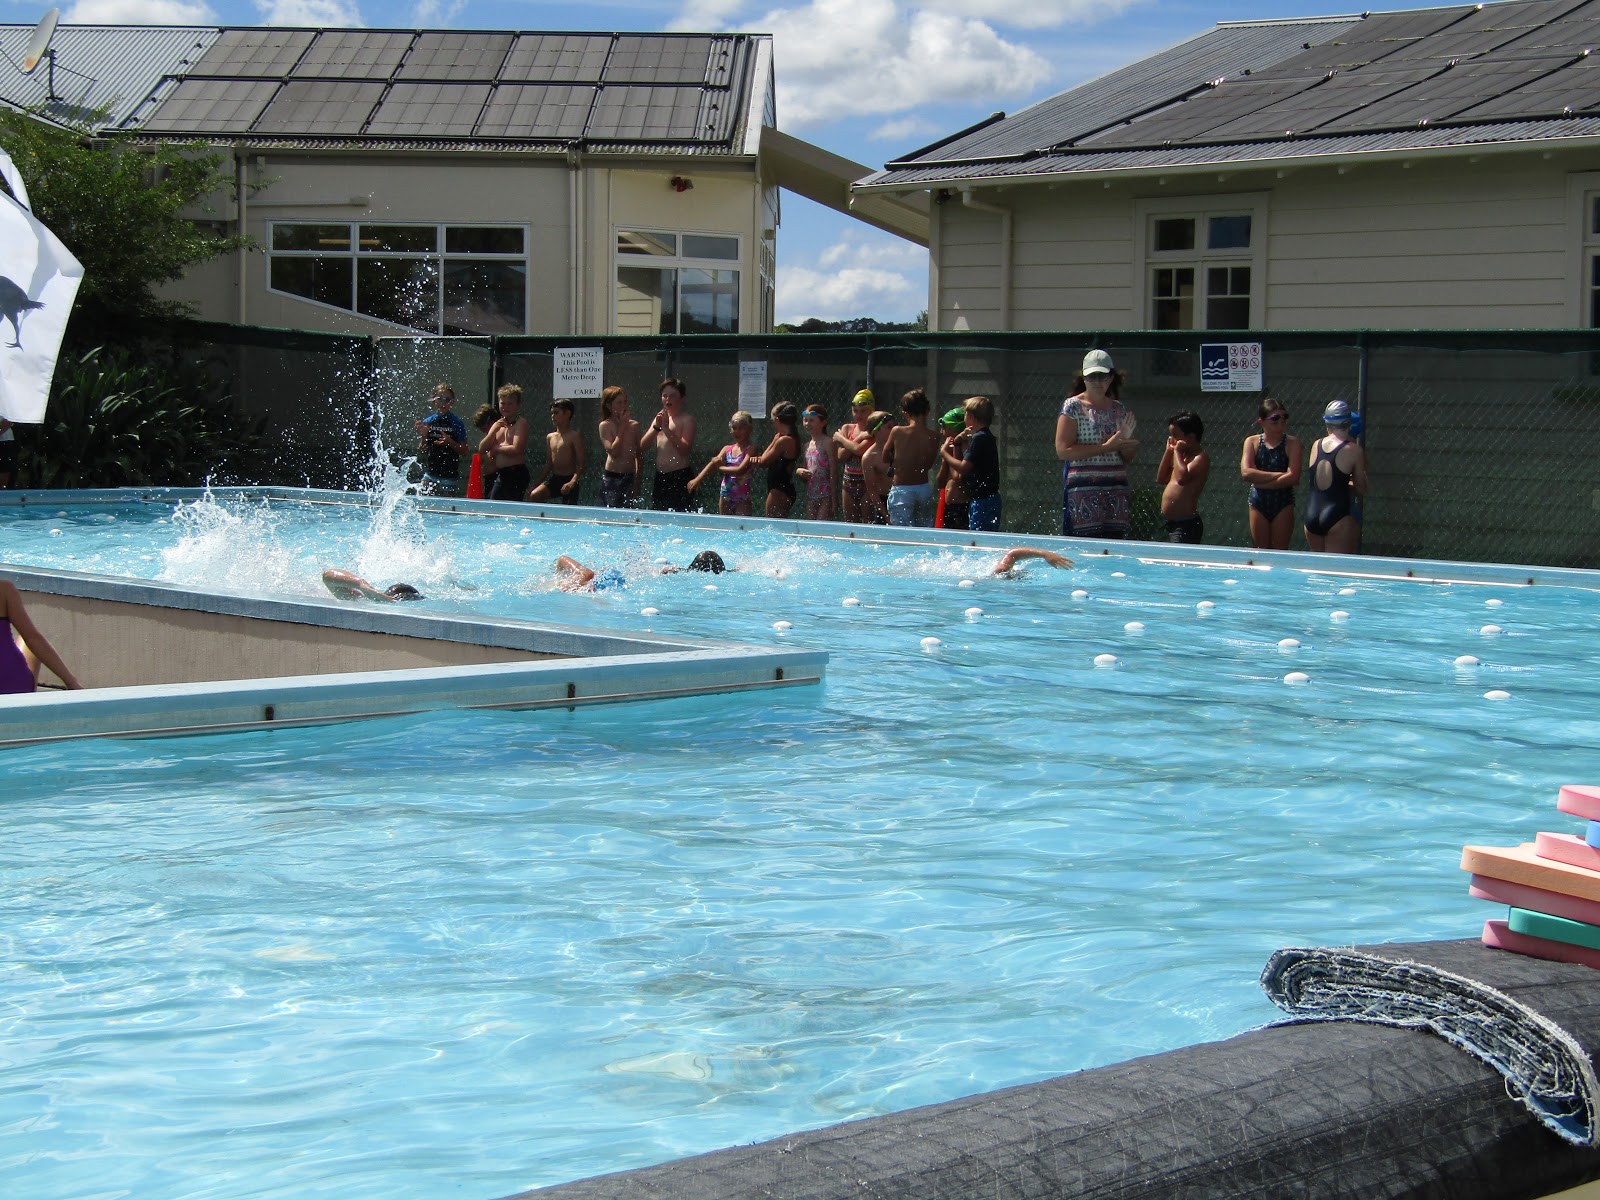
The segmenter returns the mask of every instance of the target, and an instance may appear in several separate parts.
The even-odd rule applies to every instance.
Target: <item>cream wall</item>
[[[1259,197],[1266,223],[1262,320],[1266,328],[1531,328],[1585,325],[1578,280],[1582,260],[1581,195],[1586,173],[1600,168],[1600,154],[1540,152],[1454,160],[1377,163],[1238,173],[1221,182],[1212,174],[1130,180],[987,187],[973,193],[982,202],[1012,211],[1011,329],[1148,328],[1140,204],[1174,198]],[[934,269],[939,329],[996,329],[1001,315],[1001,217],[965,206],[957,193],[940,203]]]
[[[628,227],[734,235],[740,239],[740,327],[743,332],[763,328],[759,264],[762,206],[754,159],[719,165],[707,159],[611,160],[580,158],[575,168],[563,158],[389,155],[284,155],[252,151],[248,177],[264,186],[246,199],[246,229],[260,247],[247,253],[245,310],[241,316],[238,294],[239,255],[204,263],[162,294],[198,305],[200,319],[377,336],[399,335],[400,328],[267,289],[267,247],[270,220],[525,224],[530,231],[529,333],[564,334],[572,329],[575,252],[585,264],[576,286],[581,333],[604,334],[614,330],[615,232]],[[694,187],[678,193],[669,184],[674,176],[691,179]],[[209,217],[232,219],[232,209],[220,208]],[[580,213],[581,226],[574,232],[569,213]]]

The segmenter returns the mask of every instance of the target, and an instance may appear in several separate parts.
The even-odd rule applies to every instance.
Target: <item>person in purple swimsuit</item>
[[[37,628],[27,614],[18,589],[11,581],[0,580],[0,694],[26,694],[36,691],[40,663],[49,667],[68,689],[77,690],[83,686],[68,668],[50,642]]]

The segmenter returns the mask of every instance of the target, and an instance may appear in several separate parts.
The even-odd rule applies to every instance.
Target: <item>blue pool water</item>
[[[612,527],[334,508],[135,506],[3,515],[8,561],[312,595],[321,565],[351,565],[381,583],[408,577],[443,608],[762,643],[784,638],[833,653],[821,688],[555,712],[448,714],[216,737],[83,743],[4,752],[0,1014],[0,1174],[14,1197],[489,1196],[1017,1083],[1232,1034],[1273,1019],[1254,978],[1278,945],[1472,936],[1491,908],[1467,898],[1460,845],[1518,841],[1572,824],[1553,810],[1557,785],[1600,779],[1600,595],[1576,588],[1420,584],[1305,573],[1289,558],[1268,571],[1141,562],[1139,548],[1007,582],[983,577],[993,552],[793,539],[772,533]],[[623,567],[633,584],[598,597],[552,591],[547,566],[558,552]],[[716,578],[650,572],[710,544],[740,569]]]

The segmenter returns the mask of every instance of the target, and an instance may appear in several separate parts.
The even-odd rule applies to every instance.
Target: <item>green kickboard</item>
[[[1526,909],[1510,907],[1508,925],[1513,932],[1540,937],[1573,945],[1600,950],[1600,926]]]

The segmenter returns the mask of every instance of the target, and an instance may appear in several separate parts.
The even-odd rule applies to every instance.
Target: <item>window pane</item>
[[[353,260],[347,257],[274,257],[270,259],[270,288],[347,310],[352,308],[352,288]]]
[[[1250,245],[1252,217],[1247,214],[1242,215],[1216,216],[1209,218],[1208,241],[1208,249],[1248,249]]]
[[[1600,197],[1596,197],[1591,200],[1591,234],[1600,234]]]
[[[668,233],[649,233],[629,231],[619,231],[618,235],[617,250],[619,254],[640,254],[672,257],[677,255],[677,235]]]
[[[329,251],[350,249],[350,227],[345,225],[290,224],[274,224],[272,228],[272,249],[276,251]]]
[[[738,238],[731,237],[684,234],[682,239],[683,245],[683,256],[689,258],[716,259],[728,260],[737,262],[739,257]]]
[[[1157,252],[1193,250],[1195,246],[1195,220],[1191,218],[1166,218],[1154,220],[1154,247]]]
[[[1153,271],[1152,302],[1152,327],[1156,329],[1187,329],[1193,327],[1194,268],[1163,268]]]
[[[1251,269],[1247,267],[1209,267],[1206,272],[1207,290],[1206,319],[1205,327],[1209,329],[1236,329],[1248,327],[1250,318],[1250,289]]]
[[[445,235],[445,249],[448,254],[522,254],[524,249],[524,230],[519,227],[447,227]]]
[[[738,333],[739,271],[686,268],[680,271],[680,300],[682,307],[680,333]]]
[[[526,267],[519,263],[446,260],[444,269],[443,330],[444,334],[521,334],[526,332]]]
[[[361,260],[357,281],[357,312],[424,332],[439,332],[438,262],[433,259],[391,259],[373,258]]]
[[[619,334],[660,334],[677,332],[676,293],[676,271],[641,267],[618,267],[616,324]]]
[[[433,252],[437,250],[437,228],[433,226],[393,226],[361,225],[359,249],[364,252]]]

